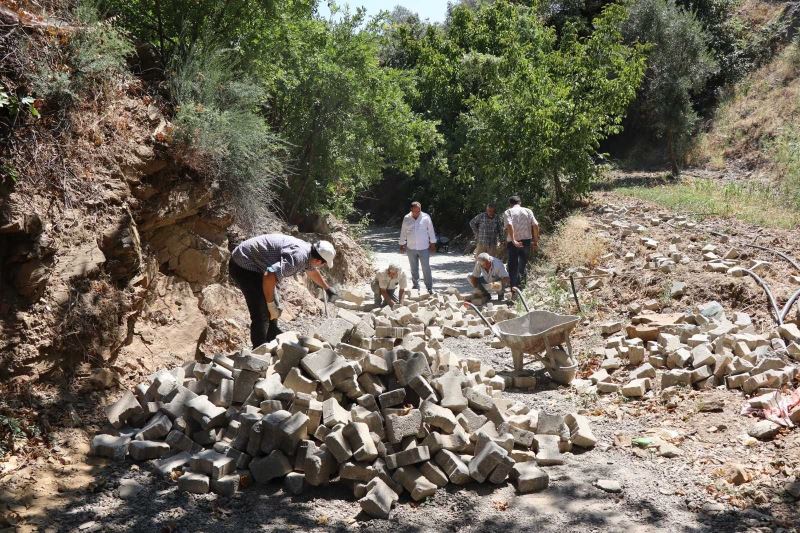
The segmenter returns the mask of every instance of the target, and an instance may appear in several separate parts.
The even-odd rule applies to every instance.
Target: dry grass
[[[685,214],[691,214],[701,219],[711,216],[736,219],[765,227],[792,229],[800,225],[800,210],[776,188],[756,182],[724,183],[706,179],[684,179],[679,182],[657,186],[641,186],[617,188],[616,192],[656,203]]]
[[[785,4],[781,2],[773,2],[761,0],[743,0],[737,8],[735,13],[745,24],[751,28],[758,28],[768,23],[776,17],[783,11]]]
[[[774,156],[772,148],[775,140],[787,127],[800,121],[800,66],[798,46],[796,42],[787,47],[770,62],[737,84],[715,113],[712,129],[701,137],[690,156],[690,162],[695,165],[722,168],[727,160],[735,160],[742,166],[751,170],[760,169],[774,175]]]
[[[607,253],[607,243],[596,231],[592,230],[590,223],[586,218],[580,215],[573,215],[561,223],[556,229],[551,236],[544,240],[542,251],[552,265],[558,268],[579,267],[577,266],[594,267],[599,263],[602,256]]]

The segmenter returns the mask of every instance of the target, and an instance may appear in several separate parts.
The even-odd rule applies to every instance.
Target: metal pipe
[[[573,274],[570,274],[570,283],[573,296],[575,302],[577,307],[578,312],[582,314],[582,310],[578,297]]]
[[[750,276],[759,284],[766,294],[775,316],[777,323],[779,326],[783,324],[783,318],[781,314],[778,310],[776,302],[772,293],[767,285],[762,278],[752,271],[748,269],[741,269]]]
[[[476,306],[470,302],[462,302],[464,306],[468,306],[472,308],[486,325],[486,326],[490,328],[495,335],[500,336],[498,331],[494,325],[490,324],[488,320],[480,311],[477,306]]]
[[[522,292],[518,287],[512,287],[512,291],[516,292],[519,296],[526,311],[526,312],[530,312],[529,308]]]
[[[788,262],[800,273],[800,263],[789,255],[784,253],[780,251],[775,250],[762,246],[748,243],[747,245],[751,247],[755,248],[772,253],[779,256]]]
[[[781,315],[781,321],[785,321],[788,316],[789,312],[791,308],[800,298],[800,289],[798,289],[789,299],[783,308]]]
[[[327,290],[323,289],[322,288],[325,311],[325,317],[329,319],[328,307]]]

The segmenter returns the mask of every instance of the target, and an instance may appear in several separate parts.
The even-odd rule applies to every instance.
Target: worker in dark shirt
[[[332,267],[336,251],[330,242],[322,240],[312,244],[291,236],[280,234],[266,234],[243,241],[232,252],[229,267],[230,276],[241,290],[245,298],[251,319],[250,333],[253,349],[274,339],[280,332],[277,321],[281,314],[279,288],[282,279],[305,272],[312,281],[326,291],[329,297],[334,298],[336,294],[317,269],[322,266]]]

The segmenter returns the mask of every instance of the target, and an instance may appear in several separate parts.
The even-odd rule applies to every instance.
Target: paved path
[[[431,255],[431,266],[434,285],[434,290],[442,290],[452,285],[462,292],[472,291],[466,276],[474,269],[474,258],[470,255],[464,255],[457,251],[452,250],[447,253],[436,253]],[[366,232],[364,244],[373,251],[373,261],[375,268],[386,268],[392,261],[401,266],[411,280],[409,262],[407,256],[399,251],[399,228],[374,227]],[[424,289],[424,283],[421,278],[420,285]]]

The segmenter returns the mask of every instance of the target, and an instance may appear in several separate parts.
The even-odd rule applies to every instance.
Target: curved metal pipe
[[[529,308],[522,292],[518,287],[512,287],[512,291],[516,292],[519,296],[526,311],[526,312],[530,312]]]
[[[780,319],[781,317],[781,322],[785,321],[788,315],[791,308],[800,298],[800,289],[798,289],[789,299],[783,308],[781,312]]]
[[[775,316],[777,322],[779,326],[783,324],[783,318],[781,314],[778,310],[776,302],[772,293],[767,285],[762,278],[752,271],[748,269],[741,269],[750,276],[759,284],[766,294],[770,305]]]
[[[499,336],[498,330],[496,329],[494,325],[490,324],[488,320],[480,311],[477,306],[476,306],[470,302],[462,302],[464,306],[468,306],[472,308],[486,325],[488,327],[492,330],[495,335]]]
[[[765,251],[775,254],[782,258],[788,262],[800,273],[800,263],[789,255],[779,251],[775,250],[762,246],[754,244],[747,244],[748,246]]]

